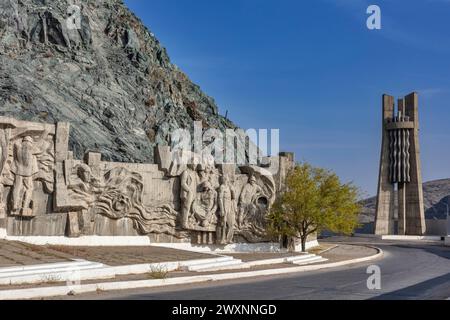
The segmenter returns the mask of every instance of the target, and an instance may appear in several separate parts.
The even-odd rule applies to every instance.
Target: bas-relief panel
[[[0,219],[7,216],[8,232],[17,235],[65,235],[71,237],[86,235],[151,235],[174,241],[190,239],[198,244],[228,244],[236,241],[259,242],[268,240],[265,231],[266,217],[275,199],[277,184],[273,176],[264,168],[255,166],[245,166],[238,168],[228,165],[219,166],[210,161],[186,165],[180,164],[180,159],[166,147],[157,147],[156,154],[157,164],[135,164],[102,162],[100,154],[88,153],[85,160],[75,160],[67,149],[69,126],[65,124],[56,126],[22,122],[0,117],[0,154],[1,184]]]

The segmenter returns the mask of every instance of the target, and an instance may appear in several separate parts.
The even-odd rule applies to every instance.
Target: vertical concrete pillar
[[[68,180],[69,176],[66,171],[67,168],[65,163],[69,156],[69,145],[70,123],[60,122],[56,124],[55,139],[55,186],[53,202],[53,208],[57,211],[64,206],[67,199],[66,195]]]
[[[404,183],[400,183],[398,187],[398,235],[406,235],[406,186]]]
[[[423,192],[420,154],[419,133],[418,97],[418,93],[413,93],[405,97],[405,113],[414,124],[414,128],[410,138],[411,147],[410,151],[411,177],[411,181],[406,186],[406,197],[408,200],[406,206],[406,235],[424,235],[426,231],[423,196]]]
[[[398,235],[406,235],[406,187],[405,183],[399,183],[397,193],[398,191]],[[405,104],[405,99],[399,99],[398,102],[398,110],[400,115],[404,116],[406,115]]]
[[[391,120],[394,116],[394,97],[386,95],[383,95],[382,108],[382,142],[380,163],[378,187],[378,193],[376,207],[375,232],[376,235],[384,235],[393,234],[394,223],[394,185],[390,183],[389,174],[389,167],[390,161],[389,156],[390,152],[389,143],[389,134],[386,127],[389,120]]]
[[[70,123],[61,122],[57,123],[56,127],[55,148],[55,157],[56,162],[61,162],[67,159],[68,157],[69,140],[70,128]]]
[[[92,170],[93,174],[96,176],[100,176],[101,172],[100,169],[101,161],[101,157],[102,157],[101,153],[89,152],[85,155],[85,161]]]

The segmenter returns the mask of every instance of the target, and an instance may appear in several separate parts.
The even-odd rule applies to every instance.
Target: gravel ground
[[[22,243],[0,240],[0,268],[30,265],[65,262],[70,261],[73,257],[65,253],[53,250],[49,248],[30,245]]]
[[[84,259],[89,261],[98,262],[111,266],[117,266],[138,264],[182,261],[213,258],[215,256],[208,254],[167,248],[146,246],[144,247],[72,247],[52,246],[50,249],[71,255],[80,259]]]

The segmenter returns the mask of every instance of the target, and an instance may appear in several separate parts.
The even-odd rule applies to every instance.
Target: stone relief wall
[[[36,187],[45,190],[45,194],[51,194],[54,190],[54,165],[55,161],[54,148],[54,144],[55,126],[50,125],[32,124],[1,117],[0,118],[0,217],[5,218],[8,212],[10,216],[25,217],[35,217],[36,213],[39,209],[39,202],[34,196]],[[9,193],[8,197],[4,194]]]
[[[252,243],[269,241],[265,232],[266,217],[282,185],[283,177],[293,162],[293,158],[288,156],[273,157],[265,159],[266,166],[215,165],[213,159],[195,161],[191,164],[183,164],[182,157],[197,157],[191,153],[171,151],[169,147],[157,146],[155,152],[156,164],[113,163],[101,161],[101,154],[88,153],[83,160],[73,159],[73,153],[68,150],[69,125],[65,123],[49,125],[26,122],[0,117],[0,219],[7,228],[7,234],[25,236],[61,236],[76,237],[92,235],[113,236],[147,235],[157,242],[188,242],[204,245],[209,244],[225,245],[235,242],[248,242]]]

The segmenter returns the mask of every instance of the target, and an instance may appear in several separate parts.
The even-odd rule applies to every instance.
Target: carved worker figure
[[[195,165],[189,164],[186,169],[181,176],[181,195],[180,193],[181,203],[182,219],[181,224],[184,229],[189,229],[189,219],[191,214],[192,206],[194,202],[196,196],[197,190],[197,174],[195,170]]]
[[[222,183],[219,190],[219,198],[220,220],[220,244],[224,245],[232,242],[234,234],[234,227],[236,219],[235,208],[235,194],[230,184],[228,176],[223,176],[221,180]]]
[[[196,219],[202,227],[208,227],[211,223],[214,216],[217,210],[217,193],[212,187],[210,183],[207,181],[201,184],[201,191],[198,196],[194,204],[194,215]]]
[[[246,217],[248,213],[255,209],[255,202],[258,197],[262,194],[262,188],[256,183],[256,179],[253,175],[248,178],[248,182],[243,188],[239,200],[239,216],[238,221],[240,229],[244,226],[244,222]]]
[[[30,206],[32,199],[34,189],[33,180],[33,176],[39,172],[38,165],[37,156],[45,152],[48,146],[45,139],[48,135],[47,129],[35,142],[31,136],[26,136],[21,140],[16,142],[13,147],[13,161],[11,170],[15,176],[14,184],[12,194],[12,215],[19,215],[31,217],[33,216],[33,210]]]

